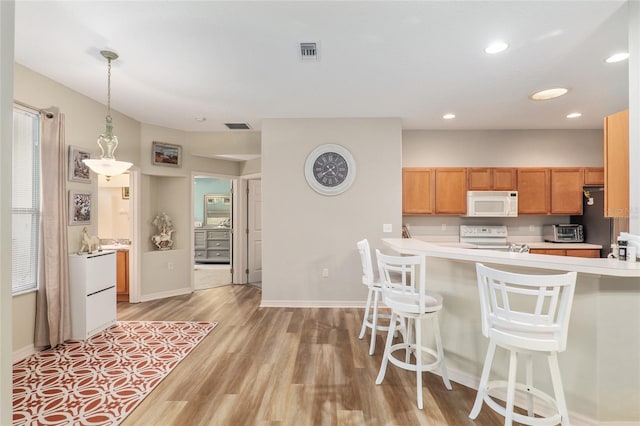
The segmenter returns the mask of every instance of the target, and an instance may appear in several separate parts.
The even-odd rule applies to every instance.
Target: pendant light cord
[[[108,110],[107,114],[110,118],[111,107],[110,109],[111,93],[111,58],[108,58],[108,82],[107,95],[107,99],[108,103],[107,104]]]

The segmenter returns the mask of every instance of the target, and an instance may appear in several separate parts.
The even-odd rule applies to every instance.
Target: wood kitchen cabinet
[[[530,249],[530,254],[542,254],[551,255],[566,256],[575,257],[596,258],[600,257],[600,249]]]
[[[466,214],[466,201],[467,181],[466,168],[437,168],[435,171],[435,214]]]
[[[116,274],[117,278],[116,283],[116,295],[117,301],[129,301],[129,250],[117,250],[116,270]]]
[[[605,195],[604,208],[606,217],[629,217],[629,118],[628,109],[621,112],[605,117],[604,122],[604,179]]]
[[[550,214],[577,215],[582,215],[582,201],[584,178],[584,173],[582,168],[552,168],[550,171]]]
[[[416,214],[430,214],[434,213],[435,196],[434,189],[434,169],[426,168],[403,168],[402,175],[402,206],[403,214],[409,215]]]
[[[549,199],[550,185],[549,178],[550,172],[548,168],[518,168],[517,173],[518,203],[518,214],[542,214],[546,215],[549,211]]]
[[[584,186],[604,186],[604,167],[588,167],[584,169]]]
[[[515,168],[470,168],[467,170],[468,182],[468,190],[517,190],[517,173]]]

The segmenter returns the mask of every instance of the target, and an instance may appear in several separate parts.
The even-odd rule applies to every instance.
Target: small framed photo
[[[81,191],[69,190],[69,225],[86,225],[91,224],[92,210],[92,193],[89,191]]]
[[[181,167],[182,155],[181,150],[181,146],[177,145],[154,141],[152,144],[152,164],[157,165]]]
[[[90,158],[90,152],[81,148],[74,146],[69,146],[68,171],[70,181],[73,181],[87,183],[91,183],[90,174],[90,169],[82,160]]]
[[[129,199],[130,197],[130,187],[126,186],[128,187],[122,187],[122,199]]]

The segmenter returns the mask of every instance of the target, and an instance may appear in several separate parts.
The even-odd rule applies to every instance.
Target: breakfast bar
[[[594,259],[475,249],[427,242],[416,239],[389,238],[382,241],[386,246],[397,253],[425,255],[427,263],[427,287],[443,296],[445,301],[440,320],[442,337],[450,380],[477,389],[488,342],[482,335],[475,264],[479,262],[498,269],[529,274],[548,274],[570,271],[579,272],[569,327],[567,350],[559,354],[560,369],[572,424],[593,425],[623,422],[634,424],[640,421],[640,262],[628,262],[615,259]],[[550,379],[544,367],[545,359],[536,359],[534,363],[534,371],[543,372],[535,377],[536,386],[548,392],[552,391]],[[494,375],[506,377],[508,360],[505,352],[497,351]]]

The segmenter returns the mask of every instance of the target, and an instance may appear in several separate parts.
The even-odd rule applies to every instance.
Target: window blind
[[[12,176],[12,287],[14,295],[37,289],[39,242],[40,202],[40,117],[39,113],[14,106],[13,121]]]

